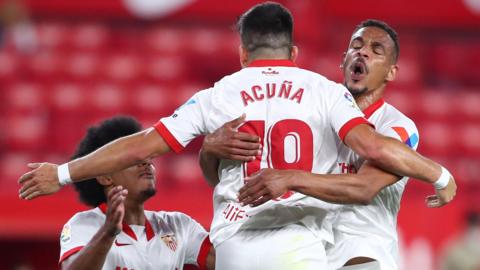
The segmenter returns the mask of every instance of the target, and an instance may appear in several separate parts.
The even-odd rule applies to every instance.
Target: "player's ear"
[[[248,66],[249,60],[248,58],[249,56],[248,52],[245,47],[242,46],[244,45],[240,45],[239,48],[239,53],[240,63],[243,68]]]
[[[294,62],[295,62],[298,56],[299,50],[297,46],[292,46],[291,52],[290,59],[291,60]]]
[[[345,60],[346,56],[346,52],[343,52],[343,55],[341,65],[340,63],[339,67],[343,72]]]
[[[395,65],[391,65],[390,68],[389,72],[388,72],[386,77],[386,81],[390,81],[388,82],[395,80],[396,75],[399,68],[398,65],[394,64]]]
[[[112,180],[111,176],[100,176],[96,178],[97,182],[103,186],[109,186],[113,184],[113,180]]]

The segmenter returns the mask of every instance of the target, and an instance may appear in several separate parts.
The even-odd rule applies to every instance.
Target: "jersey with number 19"
[[[324,223],[325,217],[333,205],[298,193],[288,192],[281,197],[254,208],[240,205],[237,199],[237,193],[244,184],[244,177],[264,168],[289,169],[299,169],[316,173],[327,173],[337,161],[336,138],[342,139],[356,125],[368,123],[349,92],[341,85],[328,80],[319,74],[296,67],[294,63],[288,60],[256,60],[247,67],[218,81],[213,87],[197,93],[169,117],[163,118],[154,126],[166,142],[175,152],[179,152],[196,136],[213,132],[226,122],[236,118],[246,112],[247,120],[238,130],[259,135],[263,147],[261,155],[256,160],[246,163],[227,160],[221,160],[219,171],[220,182],[216,187],[214,193],[214,218],[211,228],[211,241],[216,246],[233,236],[240,229],[277,228],[297,223],[309,229],[315,235],[327,241],[332,241],[331,226]]]

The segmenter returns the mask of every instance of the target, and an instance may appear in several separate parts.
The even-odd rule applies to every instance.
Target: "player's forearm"
[[[75,270],[82,270],[87,269],[98,270],[102,269],[105,262],[106,257],[115,239],[115,236],[108,232],[102,227],[94,236],[90,242],[80,251],[78,255],[68,266],[64,267],[62,264],[62,269]]]
[[[372,127],[365,125],[359,125],[355,127],[345,136],[344,141],[352,150],[364,159],[385,170],[398,175],[415,178],[430,183],[436,182],[442,172],[441,166],[417,153],[398,140],[380,135]]]
[[[290,189],[312,197],[314,197],[329,202],[343,204],[369,204],[373,198],[383,186],[379,185],[368,179],[366,175],[348,174],[315,174],[299,171],[297,176],[291,178]]]
[[[169,151],[169,148],[160,136],[154,129],[148,129],[138,133],[118,139],[81,158],[69,162],[69,169],[71,178],[74,182],[99,176],[112,173],[142,162],[147,159],[152,158]]]
[[[203,174],[205,179],[210,186],[214,187],[218,184],[219,180],[218,172],[218,168],[220,160],[217,158],[204,152],[203,147],[200,151],[199,158],[199,163]]]
[[[378,154],[375,159],[371,160],[374,165],[398,175],[410,177],[418,179],[428,183],[433,183],[440,177],[442,170],[439,164],[429,159],[424,157],[396,139],[381,136],[380,141],[380,145],[378,149]]]

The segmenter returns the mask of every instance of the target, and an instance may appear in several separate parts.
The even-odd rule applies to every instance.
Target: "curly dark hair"
[[[89,128],[86,135],[79,144],[77,149],[71,159],[74,159],[85,156],[106,144],[121,137],[133,134],[142,130],[141,124],[134,118],[126,116],[117,116],[112,118],[105,120],[98,125]],[[92,178],[84,181],[74,183],[75,190],[79,193],[80,200],[87,205],[94,207],[106,202],[106,196],[104,192],[104,186],[98,183],[96,179]]]
[[[381,29],[387,33],[390,37],[394,43],[394,49],[395,49],[393,57],[394,62],[395,64],[398,60],[400,49],[398,36],[395,30],[385,22],[378,20],[373,19],[370,19],[363,21],[355,28],[354,33],[358,31],[359,29],[367,27],[376,27]]]
[[[239,17],[237,24],[237,29],[240,33],[242,44],[250,53],[258,49],[285,49],[285,51],[290,52],[293,45],[293,19],[291,14],[288,9],[277,3],[271,2],[268,2],[256,5]]]

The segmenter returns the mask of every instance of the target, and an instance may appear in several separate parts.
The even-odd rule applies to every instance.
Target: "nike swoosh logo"
[[[117,239],[116,241],[115,239],[115,245],[118,246],[122,246],[133,245],[130,243],[118,243]]]

